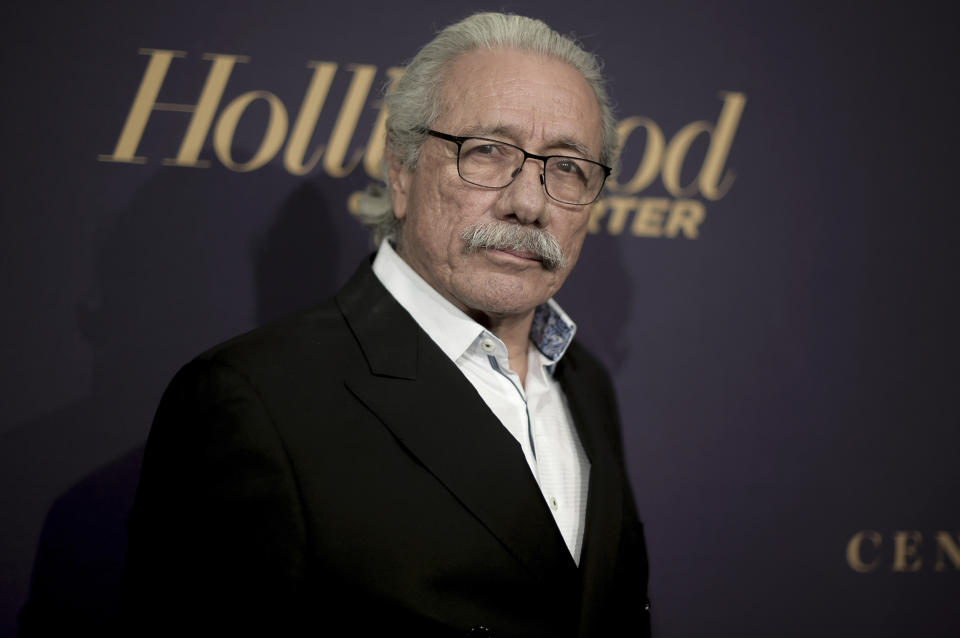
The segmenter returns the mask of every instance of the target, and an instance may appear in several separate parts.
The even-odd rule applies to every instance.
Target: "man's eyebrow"
[[[552,141],[548,146],[548,148],[558,148],[565,149],[577,153],[585,158],[591,158],[592,156],[586,146],[581,143],[569,138],[559,138]]]
[[[478,125],[466,129],[461,135],[487,137],[515,143],[521,137],[516,128],[508,125],[500,125],[493,127]],[[559,137],[548,142],[544,148],[551,149],[561,149],[569,152],[573,152],[585,158],[591,158],[592,154],[586,146],[574,139],[566,137]]]

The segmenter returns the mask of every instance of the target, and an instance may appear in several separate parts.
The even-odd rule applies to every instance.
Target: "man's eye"
[[[580,177],[583,177],[584,173],[579,164],[575,161],[567,159],[560,159],[555,164],[555,169],[562,173]]]
[[[499,145],[495,144],[486,143],[484,144],[479,144],[470,148],[468,153],[479,155],[493,156],[502,154],[503,150]]]

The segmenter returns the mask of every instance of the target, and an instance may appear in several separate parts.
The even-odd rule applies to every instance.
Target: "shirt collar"
[[[530,334],[530,339],[540,352],[554,364],[559,361],[572,341],[576,331],[576,324],[572,321],[553,298],[536,308]]]
[[[486,332],[484,328],[445,298],[417,274],[395,251],[386,238],[381,244],[373,264],[373,271],[384,286],[450,359],[455,361],[466,352],[477,339]],[[550,299],[536,308],[530,334],[531,341],[548,360],[543,363],[551,366],[559,361],[572,341],[576,331],[576,325],[554,300]]]

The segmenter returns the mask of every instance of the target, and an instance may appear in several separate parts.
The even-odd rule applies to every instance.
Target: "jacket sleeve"
[[[249,379],[234,367],[212,360],[195,360],[179,372],[166,391],[157,412],[145,451],[142,473],[128,527],[129,542],[122,618],[132,635],[178,635],[188,628],[212,630],[220,636],[239,628],[244,635],[261,629],[275,636],[278,622],[297,622],[292,611],[302,608],[297,599],[303,595],[305,532],[300,495],[288,455],[267,410]]]

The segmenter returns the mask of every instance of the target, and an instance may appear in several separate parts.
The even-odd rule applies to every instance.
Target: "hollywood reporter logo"
[[[234,172],[251,172],[279,159],[290,174],[300,176],[320,171],[333,178],[344,178],[361,168],[371,179],[381,179],[386,114],[381,101],[369,103],[378,113],[362,147],[351,152],[364,109],[368,104],[378,67],[355,63],[344,68],[350,80],[326,143],[314,143],[315,131],[339,70],[338,63],[309,61],[310,77],[304,97],[293,119],[282,98],[267,90],[253,90],[242,93],[223,106],[223,95],[236,65],[250,63],[248,56],[206,53],[199,58],[210,65],[200,94],[195,104],[159,102],[160,91],[175,59],[189,58],[186,52],[160,49],[140,49],[139,54],[150,57],[112,153],[98,155],[99,161],[146,165],[150,159],[140,152],[140,144],[149,121],[158,110],[190,115],[175,155],[160,158],[161,165],[189,168],[208,168],[213,163],[200,154],[211,137],[213,153],[221,165]],[[707,215],[706,202],[719,201],[730,191],[735,179],[734,171],[725,167],[746,102],[745,94],[737,92],[721,92],[722,103],[717,121],[693,121],[668,137],[654,120],[641,116],[626,117],[617,127],[623,149],[623,164],[619,173],[610,178],[604,196],[591,207],[588,231],[656,238],[698,238]],[[234,155],[234,138],[241,118],[255,102],[264,102],[268,111],[260,143],[248,159],[239,162]],[[659,180],[664,196],[639,196]],[[384,72],[389,79],[399,78],[403,68],[389,66]],[[698,160],[701,164],[694,177],[689,177]],[[353,213],[355,197],[346,203]],[[690,157],[695,148],[699,157]]]

